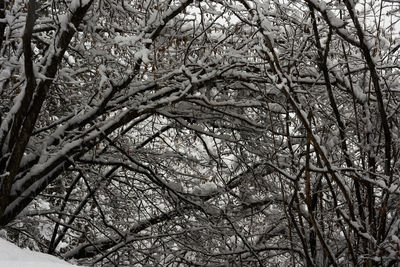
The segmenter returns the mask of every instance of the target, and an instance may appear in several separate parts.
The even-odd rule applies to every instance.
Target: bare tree
[[[400,259],[399,174],[399,28],[398,4],[390,1],[245,1],[121,1],[95,0],[52,2],[31,0],[27,3],[0,1],[0,125],[0,222],[10,240],[86,264],[110,265],[195,266],[267,266],[277,264],[313,266],[395,266]]]

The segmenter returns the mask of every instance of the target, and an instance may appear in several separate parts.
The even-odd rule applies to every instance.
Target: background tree
[[[244,1],[110,1],[106,0],[32,1],[2,1],[0,7],[0,110],[1,114],[0,141],[0,223],[6,236],[19,244],[88,264],[127,266],[139,265],[264,266],[279,264],[314,266],[394,266],[400,260],[399,173],[399,65],[398,4],[390,1]]]

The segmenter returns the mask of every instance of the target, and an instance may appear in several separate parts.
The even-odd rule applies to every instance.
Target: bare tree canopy
[[[400,260],[400,68],[400,5],[397,1],[309,0],[195,0],[116,0],[16,1],[0,0],[0,228],[0,235],[22,246],[26,246],[86,265],[107,266],[396,266]]]

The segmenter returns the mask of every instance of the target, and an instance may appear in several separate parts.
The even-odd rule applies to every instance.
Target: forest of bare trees
[[[398,266],[400,257],[400,3],[392,0],[236,0],[28,0],[0,0],[0,236],[20,245],[89,266]]]

